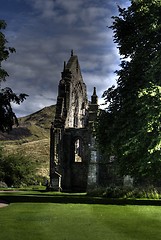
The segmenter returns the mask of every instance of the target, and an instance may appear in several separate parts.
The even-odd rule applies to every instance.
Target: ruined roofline
[[[66,81],[66,79],[70,80],[69,79],[73,81],[71,77],[72,76],[80,76],[81,80],[82,78],[82,83],[86,88],[86,84],[84,83],[82,75],[81,70],[78,59],[77,55],[74,55],[72,50],[71,55],[67,63],[65,62],[67,61],[64,61],[64,65],[63,70],[61,73],[61,78],[62,76],[61,82]]]
[[[64,73],[67,69],[67,71],[71,71],[71,73],[74,68],[75,70],[75,67],[80,70],[80,68],[77,55],[74,55],[73,53],[73,49],[71,52],[71,55],[66,65],[66,62],[64,62],[64,67],[63,71]]]
[[[65,68],[66,69],[71,69],[74,64],[77,64],[78,66],[78,59],[77,55],[73,55],[75,56],[71,56]]]

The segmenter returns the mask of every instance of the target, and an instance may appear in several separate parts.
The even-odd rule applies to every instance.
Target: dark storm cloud
[[[8,26],[5,33],[10,45],[15,47],[17,52],[11,55],[4,65],[10,76],[6,83],[18,93],[23,92],[29,94],[29,98],[20,106],[14,105],[15,112],[19,115],[25,115],[41,109],[41,108],[55,103],[57,95],[57,89],[63,67],[63,62],[69,60],[71,48],[78,55],[83,77],[86,84],[89,98],[92,93],[94,85],[97,89],[97,92],[100,98],[104,91],[115,82],[114,70],[118,69],[119,59],[118,53],[112,39],[112,31],[106,27],[111,25],[111,16],[117,14],[117,4],[111,0],[102,0],[98,1],[94,0],[67,0],[22,0],[2,0],[3,9],[0,9],[0,13],[7,22]],[[118,0],[117,3],[123,4],[123,0]],[[130,1],[124,1],[124,6]]]

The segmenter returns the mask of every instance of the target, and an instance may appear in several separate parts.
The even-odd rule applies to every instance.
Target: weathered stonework
[[[83,80],[77,56],[72,53],[68,63],[64,63],[64,67],[58,89],[58,93],[55,118],[52,124],[50,134],[50,186],[53,190],[74,191],[85,191],[89,186],[97,185],[98,181],[99,164],[98,157],[98,153],[95,140],[95,123],[97,119],[98,111],[98,105],[96,91],[95,87],[90,104],[87,98],[86,86]]]

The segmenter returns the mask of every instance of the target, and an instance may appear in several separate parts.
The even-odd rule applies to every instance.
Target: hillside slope
[[[49,168],[49,155],[50,149],[49,145],[50,141],[49,137],[50,133],[50,125],[54,118],[55,114],[55,105],[52,105],[25,117],[19,118],[19,127],[14,127],[12,131],[9,134],[5,133],[0,133],[0,140],[4,150],[5,150],[5,154],[19,153],[29,157],[32,161],[36,162],[37,168],[37,174],[43,176],[48,176]]]
[[[55,114],[55,105],[51,105],[53,106],[46,107],[32,114],[18,119],[19,123],[19,125],[18,127],[14,127],[13,129],[9,134],[0,132],[0,139],[1,141],[12,140],[20,140],[25,139],[23,140],[30,141],[35,140],[42,139],[45,137],[49,137],[49,131],[52,120],[53,121]]]

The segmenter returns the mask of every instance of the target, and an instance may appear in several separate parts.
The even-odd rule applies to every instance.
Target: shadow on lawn
[[[53,195],[45,193],[46,194],[40,193],[33,193],[35,194],[29,193],[21,193],[21,195],[18,191],[17,193],[13,193],[7,194],[5,193],[0,195],[0,199],[8,203],[55,203],[66,204],[70,203],[79,204],[100,204],[121,205],[144,205],[161,206],[161,200],[137,199],[114,199],[106,198],[92,197],[85,195],[79,194],[63,194]]]

